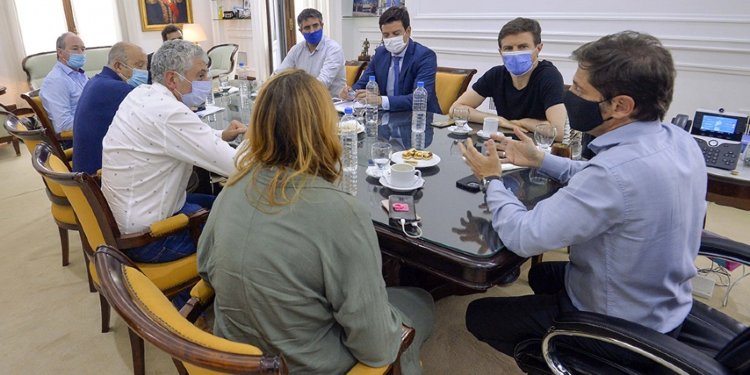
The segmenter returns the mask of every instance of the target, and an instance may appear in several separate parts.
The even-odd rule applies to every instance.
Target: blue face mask
[[[81,69],[84,65],[86,61],[86,56],[83,54],[70,54],[68,59],[67,64],[71,69],[77,70]]]
[[[502,54],[504,65],[511,74],[515,76],[521,76],[527,73],[533,68],[532,50],[527,51],[507,52],[503,52]]]
[[[323,30],[322,28],[318,30],[310,33],[303,33],[303,36],[307,43],[312,45],[316,45],[321,41],[323,34]]]
[[[191,92],[183,94],[184,93],[180,93],[181,97],[181,101],[188,107],[197,107],[204,103],[208,95],[211,94],[212,88],[212,81],[191,81],[192,88]],[[181,78],[187,81],[185,77],[178,73],[177,73]]]
[[[127,65],[123,64],[125,66],[130,69],[131,69],[132,73],[131,77],[125,81],[129,84],[134,87],[147,83],[148,79],[148,71],[146,70],[133,68]]]

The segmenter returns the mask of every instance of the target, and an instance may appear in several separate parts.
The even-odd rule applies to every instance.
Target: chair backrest
[[[181,315],[158,287],[131,262],[124,254],[109,246],[101,246],[96,252],[93,259],[101,282],[101,292],[130,328],[135,333],[182,363],[190,374],[247,374],[251,373],[266,374],[287,374],[287,369],[284,360],[281,356],[266,356],[256,347],[246,344],[231,341],[215,336],[196,327]]]
[[[38,144],[47,144],[47,137],[46,132],[43,128],[29,129],[19,118],[12,114],[8,114],[3,128],[9,133],[22,140],[28,149],[29,153],[33,155]],[[68,201],[62,188],[59,184],[54,181],[49,179],[42,175],[42,177],[47,187],[48,196],[53,203],[64,205],[68,205]],[[54,150],[48,145],[46,146],[51,150]]]
[[[60,185],[75,213],[81,228],[89,245],[88,249],[96,249],[99,245],[110,244],[117,244],[116,239],[120,237],[120,232],[113,215],[106,201],[96,180],[91,176],[82,172],[73,173],[68,170],[62,160],[53,154],[49,145],[42,143],[36,146],[32,159],[33,166],[42,176]]]
[[[478,71],[475,69],[470,69],[438,67],[436,75],[436,94],[443,114],[447,114],[451,106],[466,90],[473,76]]]
[[[368,63],[365,61],[350,60],[352,61],[346,61],[345,65],[346,71],[346,81],[348,86],[352,86],[353,84],[357,82]]]
[[[59,141],[60,136],[56,133],[47,113],[43,106],[41,98],[39,95],[39,89],[24,93],[20,95],[29,105],[36,115],[36,117],[47,134],[46,142],[52,146],[56,154],[61,157],[64,162],[70,167],[67,158],[61,156],[64,151]],[[63,132],[67,133],[73,134],[69,132]]]
[[[746,374],[750,373],[750,328],[747,328],[728,343],[716,356],[716,360],[731,369],[734,373],[741,374]]]
[[[22,61],[22,68],[26,73],[28,82],[32,90],[39,89],[48,73],[50,72],[57,61],[57,56],[56,51],[48,51],[27,56]],[[89,78],[100,72],[107,63],[109,51],[112,46],[102,46],[98,47],[86,48],[86,63],[83,68]]]
[[[235,63],[235,56],[239,48],[238,44],[229,43],[227,44],[220,44],[212,47],[207,53],[210,60],[209,67],[209,77],[214,78],[222,74],[227,74],[233,71]]]

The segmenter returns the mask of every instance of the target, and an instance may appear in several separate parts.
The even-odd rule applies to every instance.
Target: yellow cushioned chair
[[[56,132],[46,111],[43,106],[41,98],[39,95],[39,89],[21,94],[21,96],[29,105],[36,115],[37,118],[41,125],[47,132],[48,142],[53,148],[62,149],[62,148],[59,142],[65,140],[72,140],[73,136],[73,131],[66,131],[59,133]],[[70,170],[70,165],[66,159],[66,163]],[[72,161],[72,154],[70,159]]]
[[[27,56],[22,61],[22,68],[26,73],[28,83],[32,89],[39,89],[47,75],[52,69],[57,61],[57,55],[56,51],[48,51]],[[107,63],[109,52],[112,46],[88,47],[85,52],[86,56],[86,62],[83,69],[88,77],[92,77],[100,72]]]
[[[360,61],[353,60],[349,61],[346,61],[345,65],[346,71],[346,79],[347,85],[351,87],[355,83],[356,83],[369,62],[364,61]]]
[[[222,74],[230,74],[234,69],[235,61],[235,57],[239,47],[237,44],[231,43],[221,44],[211,47],[207,52],[209,59],[209,70],[208,74],[211,79],[215,78]]]
[[[90,261],[93,254],[93,249],[105,244],[117,247],[125,251],[142,246],[175,232],[188,228],[196,243],[208,214],[208,210],[200,210],[192,215],[178,214],[159,222],[152,224],[149,231],[125,235],[121,234],[108,204],[101,191],[96,178],[82,172],[76,173],[69,172],[63,162],[53,154],[49,146],[45,144],[39,144],[34,151],[32,162],[36,170],[46,178],[60,184],[76,215],[81,231],[85,249]],[[184,290],[191,288],[199,279],[197,270],[196,255],[191,255],[174,261],[161,263],[136,263],[146,276],[168,297],[172,297]],[[105,298],[101,295],[100,283],[93,262],[89,262],[89,271],[95,287],[100,290],[100,300],[102,319],[102,332],[109,331],[109,306]],[[131,346],[133,357],[135,374],[141,374],[145,372],[143,353],[143,341],[135,335],[131,335]]]
[[[478,71],[475,69],[470,69],[438,67],[436,75],[436,94],[438,98],[439,104],[443,114],[448,114],[450,107],[466,90],[473,76]]]
[[[7,143],[12,145],[17,156],[20,156],[20,147],[19,143],[18,138],[14,136],[6,130],[5,126],[0,126],[0,143]],[[8,115],[12,113],[12,109],[0,104],[0,123],[5,125]]]
[[[282,356],[266,355],[257,347],[220,338],[198,328],[184,317],[180,313],[149,278],[121,252],[109,246],[100,246],[94,256],[94,262],[101,281],[101,291],[111,305],[127,324],[131,332],[145,339],[174,358],[180,374],[287,374],[286,364]]]
[[[400,356],[408,347],[412,342],[414,338],[415,332],[413,328],[402,326],[401,345],[398,356],[395,362],[386,366],[375,368],[358,362],[346,375],[382,375],[386,374],[395,375],[400,375]],[[191,289],[191,298],[182,309],[181,312],[188,320],[193,321],[209,307],[213,301],[214,295],[214,290],[205,281],[201,280]],[[204,374],[201,372],[195,372],[189,371],[189,374]],[[178,364],[178,371],[180,366]]]
[[[79,227],[76,220],[74,212],[63,191],[61,186],[53,181],[43,178],[47,195],[51,203],[51,213],[54,220],[58,227],[62,251],[62,265],[66,267],[69,263],[69,249],[68,230],[78,231]],[[6,114],[6,120],[3,125],[3,129],[17,138],[22,139],[30,154],[33,154],[36,146],[41,143],[46,143],[48,140],[46,130],[41,128],[30,129],[15,114]],[[15,112],[21,115],[24,109],[20,109]],[[59,149],[58,153],[63,153]]]

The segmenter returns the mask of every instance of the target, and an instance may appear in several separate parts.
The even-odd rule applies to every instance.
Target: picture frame
[[[192,6],[191,0],[137,0],[139,4],[140,15],[142,27],[142,31],[161,31],[166,25],[171,24],[181,25],[187,23],[193,23]]]
[[[405,0],[353,0],[352,16],[357,17],[378,17],[387,9],[394,6],[405,6]]]

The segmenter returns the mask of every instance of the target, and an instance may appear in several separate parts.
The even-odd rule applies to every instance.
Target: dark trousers
[[[577,311],[570,300],[564,287],[565,267],[568,262],[542,262],[532,267],[528,273],[529,284],[535,294],[517,297],[499,297],[478,299],[469,304],[466,315],[466,327],[478,339],[489,344],[497,350],[513,357],[517,344],[527,340],[538,340],[538,350],[535,356],[543,363],[541,348],[541,341],[549,328],[553,325],[557,316],[563,313]],[[561,339],[560,341],[583,352],[590,353],[600,358],[645,371],[654,364],[650,361],[618,347],[592,340],[580,339]],[[679,333],[680,327],[667,334],[676,337]]]

